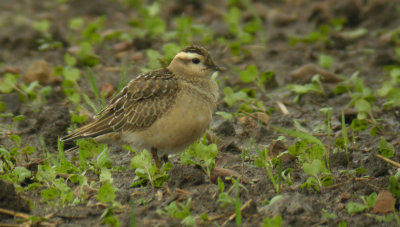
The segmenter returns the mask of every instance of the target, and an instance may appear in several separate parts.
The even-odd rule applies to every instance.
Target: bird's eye
[[[199,64],[200,63],[200,59],[196,58],[193,58],[192,61],[194,64]]]

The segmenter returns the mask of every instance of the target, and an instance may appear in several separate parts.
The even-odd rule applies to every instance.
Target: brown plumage
[[[165,155],[181,151],[200,137],[210,123],[218,94],[217,84],[211,78],[211,73],[221,69],[215,65],[206,49],[196,46],[192,46],[184,49],[177,54],[168,67],[142,74],[128,83],[109,103],[99,114],[96,120],[76,130],[62,139],[63,142],[82,138],[93,137],[101,142],[131,145],[137,149],[147,149],[151,151],[158,167],[160,166],[158,159],[157,152]]]

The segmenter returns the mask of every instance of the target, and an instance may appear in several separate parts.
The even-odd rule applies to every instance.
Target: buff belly
[[[122,140],[126,143],[131,145],[138,150],[146,149],[149,150],[153,147],[157,149],[159,157],[160,156],[166,155],[183,151],[187,147],[201,137],[208,127],[211,121],[213,108],[212,104],[202,101],[197,98],[193,98],[190,94],[181,96],[171,108],[171,109],[160,118],[151,126],[144,130],[126,134],[123,136]]]

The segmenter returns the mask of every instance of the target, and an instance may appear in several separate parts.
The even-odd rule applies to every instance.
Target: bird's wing
[[[166,69],[161,69],[147,73],[141,75],[127,84],[118,95],[111,100],[108,106],[99,113],[99,118],[92,122],[76,130],[62,139],[62,141],[68,141],[88,137],[94,137],[114,132],[126,132],[144,129],[150,126],[170,108],[174,102],[179,89],[179,86],[172,72]]]

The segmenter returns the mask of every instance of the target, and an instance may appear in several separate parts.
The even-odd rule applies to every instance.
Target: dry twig
[[[394,161],[382,156],[383,155],[375,154],[375,158],[376,157],[394,166],[398,168],[400,168],[400,163]]]

